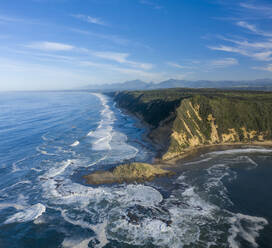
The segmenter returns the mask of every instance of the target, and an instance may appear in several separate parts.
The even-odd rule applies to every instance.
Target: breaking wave
[[[30,207],[23,209],[15,214],[9,217],[4,223],[4,224],[8,224],[18,222],[27,222],[32,221],[36,219],[40,216],[46,211],[46,207],[42,204],[38,203]]]
[[[233,205],[225,181],[235,180],[237,176],[230,166],[243,162],[251,168],[257,167],[259,162],[250,156],[254,153],[270,155],[272,149],[258,148],[237,149],[209,153],[204,155],[197,161],[187,162],[186,171],[176,178],[166,179],[159,179],[168,187],[163,187],[155,181],[144,184],[128,184],[92,187],[82,184],[82,174],[91,171],[104,168],[115,163],[135,158],[146,160],[147,152],[141,146],[131,145],[128,133],[123,132],[123,124],[119,122],[120,117],[127,118],[116,110],[108,98],[101,94],[95,93],[94,95],[100,102],[101,111],[85,122],[94,121],[88,127],[76,123],[78,133],[70,135],[71,129],[67,128],[59,136],[60,128],[53,135],[48,130],[39,136],[43,143],[36,145],[37,158],[32,160],[28,158],[15,161],[7,170],[11,179],[17,179],[1,188],[0,205],[2,226],[7,225],[3,228],[13,228],[11,223],[25,223],[44,224],[42,231],[55,229],[56,233],[63,238],[57,246],[62,248],[73,247],[78,248],[114,246],[119,247],[135,246],[180,248],[185,247],[210,247],[235,248],[240,247],[241,240],[247,242],[250,247],[258,247],[257,239],[261,231],[268,223],[265,218],[232,212],[228,208]],[[133,123],[126,120],[126,127],[133,128]],[[195,168],[199,165],[203,165],[203,169],[187,169],[191,166]],[[75,123],[70,123],[66,125],[70,127]]]

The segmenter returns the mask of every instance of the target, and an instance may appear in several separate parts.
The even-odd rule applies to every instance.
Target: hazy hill
[[[120,90],[118,91],[129,90],[146,90],[155,89],[178,88],[211,88],[234,89],[242,89],[255,90],[272,91],[272,79],[261,79],[249,81],[216,81],[202,80],[194,81],[184,80],[168,79],[170,80],[163,81],[159,83],[148,83],[140,80],[136,80],[128,81],[122,83],[118,83],[97,85],[88,85],[81,88],[82,89],[90,90],[109,91],[115,91]]]
[[[131,81],[127,81],[122,83],[118,83],[95,85],[88,85],[81,88],[81,89],[94,90],[110,91],[119,90],[140,90],[147,89],[152,85],[151,83],[147,83],[140,80],[133,80]]]

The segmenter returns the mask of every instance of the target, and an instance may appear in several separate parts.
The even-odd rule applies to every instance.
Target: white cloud
[[[226,38],[222,36],[219,36],[219,38],[225,41],[228,41],[235,44],[241,46],[239,47],[247,48],[264,49],[271,49],[272,47],[272,40],[270,39],[262,41],[254,42],[249,42],[246,40],[241,41],[239,40],[232,39]]]
[[[210,48],[212,50],[224,51],[225,52],[236,53],[240,54],[244,56],[250,57],[256,60],[263,61],[271,61],[272,59],[271,54],[272,56],[272,52],[268,50],[269,51],[257,51],[254,49],[248,49],[239,47],[235,47],[229,46],[222,45],[218,46],[211,46],[207,47]]]
[[[272,59],[271,54],[272,56],[272,51],[264,51],[266,52],[261,52],[252,54],[252,57],[256,59],[256,60],[265,61],[271,61]]]
[[[99,18],[86,15],[81,14],[77,14],[75,15],[71,15],[76,18],[84,21],[90,23],[100,25],[107,25],[106,23]]]
[[[255,25],[250,24],[244,21],[241,21],[237,22],[237,25],[244,28],[256,33],[258,33],[258,31]]]
[[[181,65],[177,63],[173,62],[167,62],[166,64],[172,67],[180,69],[191,69],[192,67],[191,66],[187,66]]]
[[[79,29],[72,28],[70,30],[79,34],[93,36],[102,39],[107,40],[120,45],[127,45],[136,44],[136,42],[133,42],[127,39],[121,37],[117,35],[110,35],[98,33],[90,31]]]
[[[128,57],[131,55],[127,53],[107,52],[95,52],[94,55],[100,58],[101,58],[114,61],[119,63],[122,64],[126,64],[136,68],[145,69],[143,70],[148,70],[153,68],[153,65],[149,63],[144,63],[128,60]]]
[[[0,15],[0,22],[22,22],[25,20],[22,19],[11,17],[3,15]]]
[[[16,15],[16,17],[0,14],[0,22],[1,24],[5,24],[8,23],[8,24],[12,23],[16,23],[23,24],[21,23],[34,25],[38,24],[42,24],[43,23],[38,20],[34,19],[30,19],[22,17],[17,17]]]
[[[106,59],[115,61],[120,63],[124,63],[126,62],[129,55],[128,53],[124,53],[110,52],[97,52],[96,51],[95,56]]]
[[[256,14],[258,14],[263,18],[272,18],[272,6],[270,5],[255,5],[248,3],[240,3],[240,5],[241,7],[250,11]]]
[[[215,70],[219,68],[223,68],[231,66],[238,65],[239,63],[237,59],[228,57],[229,58],[225,58],[210,60],[206,59],[208,60],[197,61],[193,60],[189,61],[186,61],[186,65],[181,65],[177,63],[173,62],[166,62],[166,64],[174,68],[183,69],[187,69],[183,75],[186,75],[194,73],[191,71],[198,72],[205,72],[210,71],[208,72]]]
[[[163,6],[156,3],[152,1],[148,0],[140,0],[139,2],[142,4],[147,5],[155,9],[162,9],[163,7]]]
[[[44,41],[42,42],[34,42],[27,45],[25,46],[32,49],[34,49],[48,51],[69,51],[74,49],[75,47],[71,45],[60,43]]]
[[[254,35],[249,35],[245,38],[229,38],[218,36],[216,37],[226,42],[213,46],[208,46],[209,49],[229,53],[234,53],[239,54],[243,56],[251,58],[258,61],[272,61],[272,32],[264,30],[260,28],[254,23],[250,23],[245,20],[257,20],[267,18],[272,18],[272,5],[263,5],[254,0],[252,1],[244,1],[238,4],[241,8],[236,12],[240,14],[240,19],[241,20],[237,21],[238,16],[232,20],[236,20],[235,25],[247,31],[247,35],[250,33]]]
[[[250,24],[244,21],[240,21],[236,23],[237,25],[250,31],[254,33],[255,34],[267,37],[272,37],[272,33],[267,32],[260,30],[255,26],[257,25]]]
[[[272,64],[268,64],[268,65],[261,67],[252,67],[252,69],[259,70],[267,71],[272,72]]]
[[[247,52],[245,50],[238,48],[230,46],[222,45],[218,46],[208,46],[208,48],[212,49],[210,50],[215,50],[227,52],[238,53],[243,55],[247,55]]]
[[[212,67],[217,67],[215,68],[219,67],[220,68],[227,67],[235,65],[238,65],[239,63],[237,59],[233,58],[223,58],[225,59],[213,60],[211,61],[210,64]]]
[[[244,28],[250,31],[255,34],[267,37],[272,37],[272,33],[271,33],[261,30],[256,27],[256,25],[250,24],[249,23],[244,21],[239,21],[241,22],[237,22],[236,25],[240,27]]]

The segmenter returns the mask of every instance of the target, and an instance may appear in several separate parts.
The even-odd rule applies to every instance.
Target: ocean
[[[82,92],[4,92],[0,94],[0,248],[67,247],[81,248],[94,247],[172,247],[222,247],[239,248],[258,247],[265,248],[272,247],[272,148],[250,146],[217,151],[208,151],[182,163],[175,176],[168,178],[161,178],[142,184],[131,184],[92,186],[87,186],[81,176],[93,171],[112,168],[118,164],[130,161],[152,162],[155,154],[155,148],[141,137],[146,131],[138,120],[121,112],[110,97],[98,93]]]

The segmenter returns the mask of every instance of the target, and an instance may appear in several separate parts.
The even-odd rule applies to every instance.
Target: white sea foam
[[[99,248],[103,247],[109,242],[107,239],[105,232],[105,228],[107,224],[106,222],[95,225],[90,224],[87,222],[83,220],[79,219],[75,220],[70,218],[67,214],[65,210],[63,210],[62,209],[61,214],[65,221],[66,221],[74,225],[76,225],[86,229],[90,229],[94,231],[99,242],[95,247]]]
[[[101,118],[102,118],[96,130],[92,131],[90,131],[87,135],[87,136],[95,138],[95,140],[92,145],[92,149],[97,151],[110,150],[111,148],[110,143],[112,139],[112,132],[113,128],[112,126],[115,120],[115,117],[113,111],[111,111],[107,103],[108,103],[107,99],[104,95],[97,93],[92,93],[97,97],[98,97],[102,104],[103,108],[101,112]]]
[[[140,185],[122,185],[114,187],[98,187],[94,188],[74,183],[68,178],[63,178],[63,182],[59,183],[53,177],[43,182],[44,192],[44,196],[50,201],[50,205],[60,209],[62,218],[71,224],[79,226],[84,229],[89,229],[95,232],[98,243],[95,247],[104,247],[109,241],[109,239],[129,244],[138,245],[147,245],[152,244],[158,247],[169,247],[178,248],[195,244],[202,244],[200,238],[203,233],[203,228],[207,241],[205,247],[215,245],[219,245],[222,241],[223,235],[218,228],[218,225],[225,226],[230,225],[228,241],[230,247],[235,248],[240,246],[236,246],[238,236],[249,242],[257,247],[254,243],[261,228],[266,221],[257,217],[246,217],[243,215],[236,215],[229,212],[225,215],[224,210],[202,198],[197,191],[196,187],[187,182],[185,175],[182,175],[175,181],[182,186],[173,191],[170,197],[164,199],[160,192],[156,189],[150,186]],[[218,164],[206,170],[209,176],[213,176],[218,181],[208,182],[212,185],[214,182],[215,187],[220,187],[220,180],[229,174],[228,167],[223,164]],[[64,239],[62,246],[67,247],[71,244],[76,247],[86,247],[92,239],[88,237],[83,239]],[[243,225],[244,220],[249,224],[253,225],[249,228],[247,225]],[[58,173],[52,173],[57,177],[61,174]],[[239,223],[243,226],[244,233],[240,227]],[[87,219],[92,219],[92,223],[88,222]],[[135,222],[131,219],[135,215]],[[254,218],[255,224],[251,223]]]
[[[198,177],[194,182],[190,182],[185,173],[176,180],[174,189],[171,189],[171,195],[164,197],[156,187],[137,184],[122,185],[107,187],[89,187],[73,182],[69,176],[80,166],[92,166],[104,160],[111,162],[133,157],[138,153],[138,149],[128,144],[126,135],[114,130],[114,123],[115,117],[107,102],[107,98],[100,94],[96,94],[103,106],[101,113],[101,120],[95,130],[89,131],[89,135],[93,150],[99,151],[100,158],[90,164],[80,165],[79,160],[68,160],[54,164],[44,175],[41,181],[43,192],[43,198],[48,200],[50,207],[59,210],[64,221],[82,228],[92,230],[96,236],[92,237],[77,235],[65,238],[62,244],[63,248],[68,247],[86,247],[93,240],[92,244],[97,243],[97,247],[103,247],[111,240],[117,240],[118,242],[143,246],[169,247],[178,248],[185,246],[189,247],[195,245],[206,247],[213,246],[220,246],[223,239],[227,242],[224,232],[228,232],[228,228],[235,225],[228,222],[229,218],[234,217],[233,213],[225,213],[223,209],[209,201],[204,188],[222,190],[222,179],[230,173],[228,167],[223,164],[217,164],[203,172],[201,186],[196,183]],[[204,163],[209,161],[216,155],[212,155],[191,163]],[[236,243],[237,237],[247,239],[240,233],[232,237]],[[243,153],[252,152],[252,147],[250,151],[245,152],[245,149],[240,149]]]
[[[0,209],[11,208],[9,207],[14,208],[18,210],[21,210],[25,208],[25,206],[19,204],[13,203],[1,203],[0,205]]]
[[[18,210],[22,210],[26,208],[27,208],[28,204],[27,206],[27,197],[21,194],[19,194],[15,202],[14,201],[12,202],[4,202],[0,203],[0,209],[10,208],[14,208]]]
[[[47,141],[51,141],[52,139],[45,136],[48,134],[45,134],[41,136],[42,140]]]
[[[93,130],[92,130],[88,132],[87,136],[91,136],[91,135],[93,132]]]
[[[0,192],[3,192],[10,189],[15,187],[21,184],[31,184],[31,181],[27,180],[22,180],[24,181],[20,181],[10,186],[4,188],[0,190]]]
[[[229,168],[229,167],[224,164],[215,164],[207,169],[208,176],[206,182],[204,183],[204,187],[205,191],[209,194],[207,195],[215,197],[219,200],[229,204],[233,206],[233,203],[228,196],[228,191],[223,182],[222,183],[222,179],[226,177],[230,180],[236,177],[236,173]]]
[[[136,156],[137,153],[139,152],[137,148],[127,144],[127,136],[124,134],[116,131],[112,128],[116,118],[114,112],[110,108],[108,104],[108,100],[105,96],[101,94],[95,93],[94,95],[99,98],[102,104],[103,108],[101,112],[101,119],[98,126],[96,130],[90,131],[87,135],[95,139],[92,144],[92,149],[96,151],[106,151],[110,152],[109,156],[113,162],[115,162],[126,159],[130,159]]]
[[[200,235],[200,226],[207,224],[213,221],[214,217],[213,212],[217,208],[201,199],[195,192],[193,187],[190,187],[184,191],[180,190],[173,191],[174,195],[164,201],[161,195],[156,189],[144,188],[147,186],[141,186],[143,191],[140,190],[139,195],[144,195],[137,199],[130,199],[132,192],[139,188],[132,186],[132,191],[128,190],[123,194],[129,193],[127,196],[128,202],[122,200],[122,204],[120,207],[109,213],[110,217],[110,223],[107,229],[111,239],[115,239],[121,242],[136,245],[150,245],[151,243],[157,247],[171,247],[178,248],[198,242]],[[183,202],[180,206],[177,202],[177,201],[179,195]],[[147,196],[152,194],[151,201]],[[138,204],[145,208],[137,208]],[[129,215],[125,210],[129,208]],[[131,217],[135,219],[134,224]],[[133,201],[130,205],[129,201]]]
[[[62,162],[61,164],[62,165],[58,167],[54,167],[49,170],[44,176],[48,178],[52,178],[57,176],[63,173],[66,169],[68,167],[72,164],[76,162],[76,160],[73,160],[69,159],[67,160]]]
[[[33,221],[34,224],[38,225],[47,223],[46,218],[45,219],[44,215],[42,215],[40,216]]]
[[[31,168],[31,170],[38,172],[41,172],[43,170],[35,168]]]
[[[232,164],[237,164],[235,163],[241,164],[239,163],[244,163],[248,164],[253,165],[253,168],[256,168],[258,165],[253,159],[248,156],[239,156],[237,157],[236,157],[230,160],[231,165]]]
[[[12,170],[11,172],[13,173],[19,171],[20,171],[24,168],[22,167],[17,166],[22,163],[31,158],[31,156],[27,156],[23,158],[16,161],[12,163],[12,167],[11,165]]]
[[[86,248],[90,247],[88,246],[89,242],[94,238],[86,238],[88,239],[80,238],[65,238],[62,243],[62,247],[65,248],[72,248],[70,247],[77,248]]]
[[[74,143],[69,146],[73,147],[77,146],[81,143],[79,141],[75,141]]]
[[[17,165],[17,163],[21,162],[22,161],[24,160],[21,160],[13,163],[12,164],[12,171],[10,172],[14,173],[21,170]]]
[[[53,156],[57,154],[47,152],[47,151],[40,148],[41,147],[36,147],[36,150],[42,154],[44,155]]]
[[[95,161],[91,163],[84,167],[90,167],[99,163],[104,160],[108,157],[108,155],[104,155],[104,156]]]
[[[240,244],[238,240],[237,242],[237,237],[240,236],[241,237],[249,243],[250,243],[252,247],[258,247],[256,240],[259,236],[259,231],[263,229],[266,224],[267,226],[268,222],[265,218],[264,218],[246,215],[239,213],[238,213],[229,218],[229,223],[231,224],[231,228],[229,229],[230,235],[228,238],[228,242],[231,248],[240,248]]]
[[[4,223],[7,224],[18,222],[27,222],[32,221],[36,219],[40,216],[46,211],[46,207],[43,204],[39,203],[34,205],[33,205],[30,207],[23,209],[19,212],[13,215],[7,219]]]
[[[272,149],[264,148],[242,148],[240,149],[232,149],[228,150],[220,151],[211,152],[206,154],[200,155],[203,156],[215,156],[228,155],[243,154],[252,153],[256,153],[263,154],[272,153]]]
[[[128,138],[125,134],[115,131],[114,130],[112,138],[113,137],[111,142],[112,146],[111,158],[115,161],[120,161],[120,158],[124,160],[125,159],[130,159],[135,157],[139,151],[137,148],[127,143]]]
[[[163,200],[163,198],[159,191],[151,187],[142,185],[128,185],[125,189],[117,190],[114,193],[122,204],[126,204],[127,206],[132,205],[139,204],[142,206],[151,206],[155,205],[159,203]]]
[[[212,158],[206,158],[201,160],[190,162],[184,163],[184,165],[190,165],[199,164],[210,161]]]

